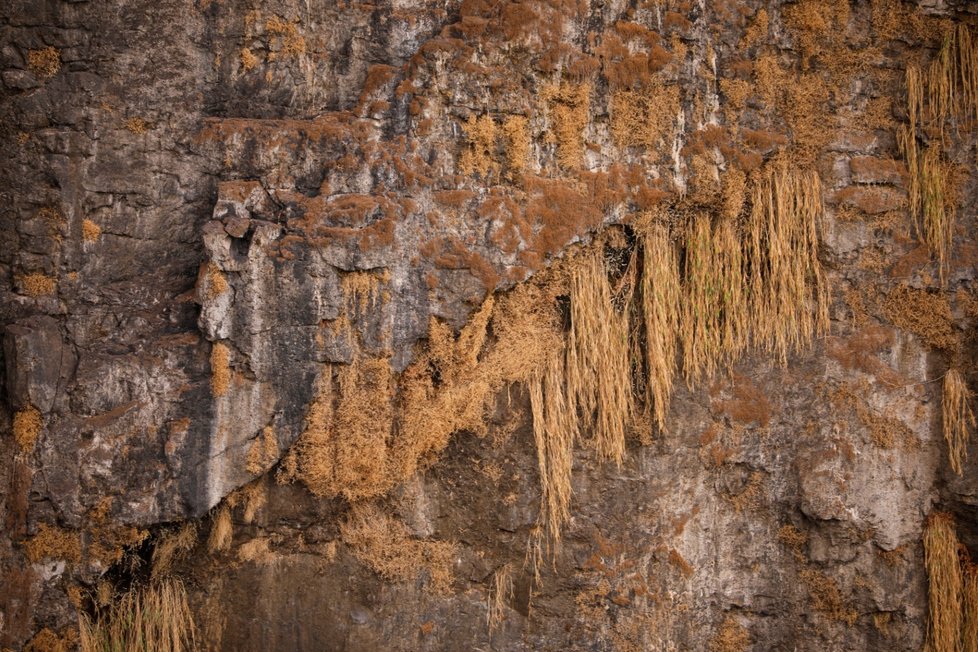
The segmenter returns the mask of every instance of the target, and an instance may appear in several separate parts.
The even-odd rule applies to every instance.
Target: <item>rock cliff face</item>
[[[326,3],[159,0],[114,6],[84,1],[13,0],[0,10],[3,158],[0,174],[0,323],[3,327],[0,459],[0,648],[66,649],[77,642],[79,617],[104,621],[123,595],[182,580],[202,649],[916,650],[939,641],[922,540],[931,512],[953,513],[966,581],[978,546],[978,481],[969,443],[978,351],[976,124],[978,120],[978,9],[958,1],[640,2],[565,0]]]

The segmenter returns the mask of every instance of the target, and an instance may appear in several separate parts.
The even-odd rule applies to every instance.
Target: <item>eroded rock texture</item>
[[[75,640],[78,617],[123,591],[158,581],[166,542],[190,522],[198,533],[167,559],[188,588],[202,646],[223,649],[913,650],[925,645],[928,604],[921,529],[932,510],[951,511],[966,549],[977,551],[975,465],[953,472],[942,428],[941,381],[951,368],[976,388],[975,116],[978,76],[976,8],[966,1],[637,2],[562,0],[345,3],[219,0],[106,3],[32,0],[10,2],[0,11],[3,151],[0,268],[3,353],[0,647],[38,649]],[[621,464],[605,459],[585,431],[573,453],[571,510],[557,546],[543,527],[541,468],[528,387],[540,373],[528,339],[525,373],[485,371],[490,348],[506,336],[491,307],[539,281],[539,311],[557,314],[556,342],[568,328],[568,275],[588,247],[602,251],[616,292],[628,293],[643,230],[660,223],[678,245],[686,289],[694,272],[686,225],[701,215],[746,234],[756,208],[793,200],[754,192],[774,169],[817,176],[817,265],[831,294],[828,330],[807,339],[796,321],[779,323],[797,343],[786,360],[752,345],[707,379],[686,384],[681,362],[664,429],[652,426],[641,386]],[[949,52],[961,53],[952,107],[936,117],[933,103],[916,112],[906,70],[927,67]],[[323,482],[307,453],[324,441],[339,461]],[[923,162],[915,163],[900,130],[909,127]],[[645,343],[644,322],[636,320],[627,337]],[[638,361],[632,378],[640,386],[648,370]],[[426,400],[452,414],[419,409]]]

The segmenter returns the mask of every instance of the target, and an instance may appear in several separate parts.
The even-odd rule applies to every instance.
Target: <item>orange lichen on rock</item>
[[[18,277],[19,284],[24,294],[31,297],[37,297],[55,294],[57,288],[57,282],[55,278],[46,275],[42,273],[33,272]]]
[[[31,405],[29,405],[15,413],[13,421],[13,435],[22,452],[27,453],[31,452],[42,429],[43,423],[41,415],[38,409]]]
[[[211,385],[212,393],[215,398],[220,397],[226,394],[229,388],[232,374],[230,367],[230,351],[226,344],[222,342],[215,342],[212,347],[211,355],[210,359],[211,363]]]
[[[102,231],[98,224],[88,218],[82,220],[82,234],[83,240],[87,243],[92,243],[97,241]]]
[[[459,169],[464,174],[469,175],[478,173],[482,179],[487,181],[498,173],[500,167],[496,154],[497,126],[491,116],[485,114],[479,117],[471,116],[463,126],[467,138],[467,142],[462,151],[459,158]]]
[[[81,557],[81,543],[78,533],[42,523],[38,526],[38,533],[24,543],[25,552],[29,560],[35,563],[48,558],[61,559],[71,562],[78,562]]]

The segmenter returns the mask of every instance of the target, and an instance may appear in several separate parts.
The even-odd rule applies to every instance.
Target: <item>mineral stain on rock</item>
[[[25,650],[132,649],[148,639],[159,649],[492,650],[970,650],[978,639],[974,391],[978,381],[975,133],[978,122],[978,15],[963,1],[611,2],[580,0],[256,3],[167,0],[116,7],[45,0],[0,9],[2,138],[0,424],[0,647]]]

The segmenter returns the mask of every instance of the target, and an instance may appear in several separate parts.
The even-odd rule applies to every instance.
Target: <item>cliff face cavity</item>
[[[0,12],[2,129],[0,287],[4,401],[0,402],[0,648],[94,650],[129,613],[168,613],[168,625],[139,621],[164,650],[185,635],[207,649],[535,649],[669,650],[973,649],[978,622],[976,470],[970,444],[976,407],[978,12],[965,1],[629,2],[561,0],[340,3],[155,0],[114,7],[83,1],[9,2]]]

